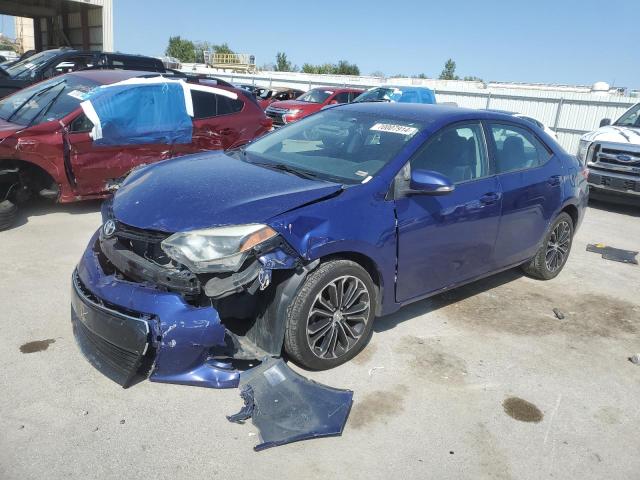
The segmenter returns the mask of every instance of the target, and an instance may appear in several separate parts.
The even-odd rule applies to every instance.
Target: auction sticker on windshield
[[[376,123],[369,129],[372,131],[378,131],[382,132],[395,133],[403,135],[411,136],[418,132],[418,128],[403,125],[395,124],[380,123]]]

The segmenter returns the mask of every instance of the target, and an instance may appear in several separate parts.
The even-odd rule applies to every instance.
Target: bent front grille
[[[72,280],[72,323],[75,339],[84,355],[92,365],[106,376],[124,387],[128,387],[138,374],[144,375],[145,357],[150,346],[149,339],[150,327],[146,320],[113,309],[99,303],[98,299],[91,294],[82,283],[75,271]]]

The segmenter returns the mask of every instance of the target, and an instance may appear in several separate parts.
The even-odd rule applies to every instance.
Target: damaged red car
[[[171,78],[147,72],[116,70],[89,70],[62,75],[27,88],[0,100],[0,230],[9,228],[15,220],[18,205],[34,197],[42,197],[63,203],[106,197],[115,189],[123,177],[136,167],[180,155],[201,151],[232,148],[244,144],[271,129],[271,122],[253,98],[241,90],[223,86],[204,80],[189,81],[180,77]]]

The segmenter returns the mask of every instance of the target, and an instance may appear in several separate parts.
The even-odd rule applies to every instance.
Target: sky
[[[283,51],[294,64],[336,62],[343,59],[358,65],[364,75],[380,70],[388,76],[396,74],[438,76],[449,57],[456,62],[458,76],[474,75],[486,80],[575,84],[590,84],[601,80],[617,86],[640,88],[640,50],[638,43],[639,0],[619,0],[614,3],[590,0],[482,1],[451,0],[447,1],[409,0],[398,1],[324,0],[320,2],[303,2],[292,0],[269,2],[244,0],[226,1],[113,0],[115,49],[123,52],[162,55],[170,35],[179,35],[186,39],[228,44],[235,52],[256,55],[256,64],[273,63],[277,52]]]

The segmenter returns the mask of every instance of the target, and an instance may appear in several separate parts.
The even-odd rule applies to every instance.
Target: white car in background
[[[590,186],[590,196],[594,198],[600,198],[604,200],[620,200],[626,203],[630,202],[636,205],[640,205],[640,102],[630,108],[619,118],[612,123],[610,119],[606,118],[601,120],[599,128],[582,136],[580,140],[577,155],[578,159],[589,168],[588,182]]]
[[[504,110],[493,109],[489,109],[489,110],[502,113],[511,115],[520,118],[529,122],[537,126],[550,136],[556,140],[557,140],[557,136],[556,132],[549,127],[538,120],[530,116],[520,113],[513,112]]]

